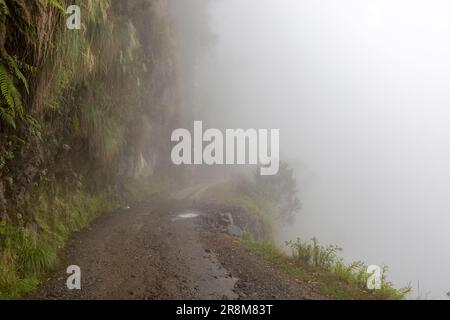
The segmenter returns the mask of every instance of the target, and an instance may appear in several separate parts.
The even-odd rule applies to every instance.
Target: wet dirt
[[[235,238],[212,229],[201,223],[202,213],[190,202],[185,200],[159,199],[147,204],[103,215],[94,222],[91,227],[73,235],[60,253],[60,262],[58,268],[46,276],[37,291],[29,295],[28,299],[233,299],[297,299],[314,298],[306,285],[295,281],[244,249]],[[69,290],[66,285],[66,281],[69,276],[65,271],[69,265],[78,265],[81,270],[81,290]]]

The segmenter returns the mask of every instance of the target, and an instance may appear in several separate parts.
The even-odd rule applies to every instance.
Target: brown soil
[[[299,282],[242,247],[237,239],[213,229],[200,222],[206,213],[200,211],[189,201],[154,200],[151,205],[144,205],[126,210],[121,210],[102,216],[89,228],[73,235],[66,247],[60,254],[61,260],[58,268],[47,276],[38,290],[29,296],[30,299],[304,299],[319,298],[306,283]],[[70,265],[78,265],[81,269],[81,290],[68,290],[66,286],[67,275],[66,268]],[[199,213],[200,217],[186,218],[176,217],[179,213]]]

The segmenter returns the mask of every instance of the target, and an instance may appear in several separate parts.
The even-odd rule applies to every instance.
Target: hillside
[[[179,91],[177,87],[175,42],[166,1],[120,1],[101,0],[75,1],[82,9],[82,26],[80,30],[67,30],[65,9],[72,1],[24,0],[1,0],[0,6],[0,217],[2,225],[0,229],[0,296],[18,296],[35,287],[39,274],[54,265],[57,251],[72,232],[88,225],[95,216],[124,204],[137,177],[144,179],[153,175],[152,183],[155,189],[164,188],[170,178],[165,157],[170,147],[159,137],[167,135],[179,119]]]
[[[206,178],[199,173],[200,169],[175,166],[171,161],[171,131],[190,122],[202,111],[191,89],[197,85],[189,76],[198,71],[195,62],[213,39],[201,23],[191,30],[185,27],[205,13],[197,7],[184,4],[174,7],[164,0],[136,0],[124,1],[102,0],[0,0],[0,299],[370,299],[403,299],[408,289],[395,290],[383,273],[382,289],[376,292],[366,290],[368,274],[364,262],[347,265],[337,256],[338,247],[298,242],[288,244],[292,255],[274,240],[284,225],[292,223],[301,206],[294,171],[285,163],[281,162],[278,175],[266,177],[253,174],[253,169],[232,174],[218,170]],[[66,286],[67,268],[71,265],[79,266],[83,273],[83,290],[69,291]],[[81,8],[81,29],[68,29],[66,8],[74,4]],[[184,35],[194,39],[191,45]]]

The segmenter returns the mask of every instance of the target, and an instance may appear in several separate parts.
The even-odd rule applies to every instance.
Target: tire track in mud
[[[185,200],[166,200],[160,199],[148,204],[126,210],[120,210],[102,216],[95,221],[92,226],[72,236],[60,254],[60,262],[58,268],[46,276],[37,291],[29,295],[28,299],[232,299],[300,299],[313,297],[305,292],[310,291],[304,284],[300,284],[242,248],[236,239],[209,228],[202,221],[201,217],[180,218],[179,214],[197,210],[192,202]],[[67,275],[66,268],[70,265],[78,265],[81,270],[81,290],[68,290],[66,286]]]
[[[178,212],[180,206],[168,201],[159,201],[153,205],[117,211],[103,216],[96,220],[90,228],[74,234],[61,254],[61,261],[57,270],[47,276],[38,290],[28,297],[32,299],[230,299],[237,298],[237,294],[232,291],[236,280],[232,279],[214,256],[206,251],[199,237],[198,226],[193,219],[181,219],[174,221],[170,218]],[[68,290],[66,286],[66,268],[70,265],[77,265],[81,268],[82,290]]]

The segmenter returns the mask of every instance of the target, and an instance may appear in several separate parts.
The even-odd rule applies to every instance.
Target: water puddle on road
[[[188,212],[184,213],[181,213],[172,218],[172,221],[174,221],[186,219],[192,219],[200,216],[200,214],[193,212]]]
[[[240,296],[234,291],[237,279],[223,267],[212,248],[202,241],[200,229],[196,222],[207,215],[201,211],[193,209],[186,208],[178,211],[172,211],[170,217],[172,223],[168,226],[170,228],[170,237],[166,238],[176,256],[174,265],[178,278],[179,285],[187,290],[197,299],[236,299]]]

